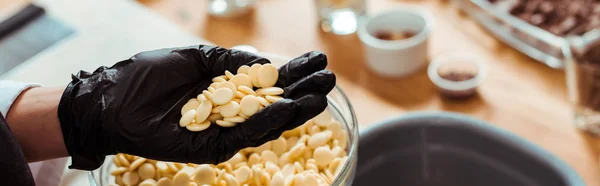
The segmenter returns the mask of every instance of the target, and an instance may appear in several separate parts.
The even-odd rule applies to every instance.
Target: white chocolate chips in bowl
[[[110,172],[115,177],[114,185],[165,186],[213,185],[226,186],[258,185],[289,186],[293,185],[322,186],[330,185],[340,172],[348,160],[346,149],[348,142],[347,132],[343,130],[342,124],[332,118],[327,110],[298,128],[286,132],[279,138],[255,148],[248,148],[244,149],[225,162],[216,165],[204,164],[190,164],[156,161],[150,160],[140,157],[124,154],[118,154],[111,159],[117,167]]]
[[[279,138],[254,148],[246,148],[234,155],[230,160],[216,165],[206,164],[191,164],[157,161],[126,154],[119,154],[115,156],[108,156],[101,168],[91,172],[94,185],[129,185],[152,186],[181,186],[222,185],[245,186],[263,185],[284,186],[313,185],[321,186],[328,185],[351,185],[356,165],[356,153],[358,130],[354,113],[344,94],[336,87],[328,96],[329,105],[326,111],[293,130],[287,131]],[[209,122],[227,128],[216,122],[220,120],[229,122],[236,126],[241,120],[234,120],[230,118],[247,116],[242,110],[241,103],[244,96],[236,96],[230,102],[229,106],[212,104],[213,108],[205,121],[196,122],[196,115],[185,127],[191,131],[188,126]],[[247,95],[251,95],[258,99],[259,109],[278,100],[272,98],[281,94],[280,90],[275,91],[264,89],[269,87],[252,88],[256,94],[247,93],[248,89],[237,86],[236,90]],[[190,100],[199,102],[183,107],[182,116],[191,111],[198,115],[198,109],[203,102],[202,97]],[[236,81],[233,77],[246,70],[241,68],[235,75],[226,71],[225,78],[215,80],[221,83]],[[276,65],[280,65],[289,60],[277,60],[267,57]],[[253,74],[251,68],[246,67],[250,78]],[[240,111],[236,112],[236,106],[233,102],[238,103]],[[229,107],[235,108],[230,113]],[[190,121],[186,119],[183,123]]]
[[[216,124],[222,127],[233,127],[243,122],[261,109],[273,103],[283,99],[279,95],[283,94],[284,90],[278,87],[274,87],[278,79],[278,72],[276,67],[271,64],[254,64],[251,66],[244,65],[237,69],[236,75],[226,70],[223,75],[216,77],[212,79],[213,83],[205,90],[195,98],[190,99],[181,109],[182,116],[179,122],[180,127],[185,127],[188,131],[198,132],[207,129],[212,124]]]

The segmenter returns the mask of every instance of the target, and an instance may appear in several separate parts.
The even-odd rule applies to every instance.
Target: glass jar
[[[366,0],[315,0],[317,13],[318,14],[320,26],[323,31],[333,33],[337,35],[344,35],[351,34],[357,31],[358,27],[358,22],[361,17],[365,15],[366,9]]]
[[[567,38],[563,48],[563,52],[566,62],[566,76],[569,100],[574,107],[575,125],[579,128],[596,136],[600,136],[600,30],[596,30],[588,33],[581,37],[575,37]]]
[[[328,101],[328,105],[327,109],[335,119],[341,123],[348,135],[348,143],[346,149],[348,159],[339,173],[332,182],[331,186],[341,186],[352,185],[356,169],[358,145],[358,125],[354,111],[348,99],[341,89],[337,86],[327,95]],[[107,156],[102,166],[95,170],[89,172],[88,176],[90,181],[90,186],[108,186],[112,183],[115,183],[115,177],[110,174],[112,170],[116,168],[116,167],[112,160],[114,156],[113,155]],[[291,59],[284,57],[270,54],[258,53],[260,55],[270,60],[273,65],[280,66],[282,65]]]
[[[207,11],[210,15],[218,17],[223,17],[227,18],[236,17],[244,15],[250,11],[254,7],[257,0],[208,0]]]

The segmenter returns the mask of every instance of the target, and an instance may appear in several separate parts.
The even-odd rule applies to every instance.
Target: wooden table
[[[365,127],[389,117],[400,115],[409,111],[426,110],[442,110],[464,113],[520,135],[563,159],[581,175],[589,186],[600,186],[600,171],[598,159],[600,152],[600,141],[579,132],[571,125],[571,110],[566,99],[566,91],[564,73],[559,70],[554,70],[523,55],[495,39],[466,17],[460,15],[455,8],[441,0],[400,1],[396,0],[368,0],[368,12],[373,13],[397,7],[410,6],[418,6],[431,10],[437,20],[431,41],[430,56],[434,57],[453,52],[468,50],[482,58],[490,67],[489,77],[480,89],[480,95],[465,101],[451,101],[440,98],[437,90],[427,77],[424,69],[411,77],[396,79],[381,78],[369,70],[364,64],[361,44],[356,35],[338,36],[321,32],[318,27],[313,1],[307,0],[262,0],[253,15],[242,19],[228,20],[212,18],[205,14],[205,4],[197,0],[139,0],[140,2],[189,31],[222,46],[229,47],[241,44],[253,45],[262,51],[290,56],[296,56],[311,50],[321,50],[328,54],[329,67],[338,77],[338,85],[348,94],[354,107],[361,127]],[[30,0],[0,1],[0,9],[16,2],[26,2]]]
[[[403,6],[418,6],[432,11],[436,19],[436,23],[431,42],[430,54],[431,58],[448,53],[467,50],[484,59],[490,68],[488,79],[481,87],[479,96],[465,101],[453,101],[442,99],[435,87],[427,77],[425,68],[415,75],[407,78],[393,79],[379,77],[364,65],[362,46],[356,35],[338,36],[321,32],[318,27],[313,0],[261,0],[257,8],[249,17],[229,20],[209,17],[205,11],[206,4],[196,0],[140,0],[143,4],[182,26],[187,30],[205,38],[221,46],[230,47],[241,44],[248,44],[256,47],[261,51],[290,56],[296,56],[311,50],[320,50],[325,52],[329,59],[329,67],[339,78],[338,84],[348,95],[354,107],[361,127],[365,127],[389,117],[400,115],[409,111],[426,110],[444,110],[465,113],[522,136],[555,154],[572,166],[585,180],[588,185],[593,186],[600,185],[600,170],[598,162],[600,140],[593,139],[575,129],[571,121],[571,110],[567,102],[564,74],[561,70],[554,70],[523,55],[492,37],[468,18],[459,13],[451,4],[436,0],[406,1],[382,0],[368,0],[368,11],[372,13]]]

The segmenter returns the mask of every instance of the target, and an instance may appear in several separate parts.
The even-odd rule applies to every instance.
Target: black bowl
[[[387,120],[360,132],[357,170],[353,186],[391,185],[410,186],[584,186],[585,184],[579,175],[565,163],[545,150],[515,135],[479,120],[473,119],[464,115],[441,112],[418,112]]]

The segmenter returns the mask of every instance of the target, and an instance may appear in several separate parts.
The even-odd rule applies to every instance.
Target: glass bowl
[[[348,159],[338,175],[337,174],[331,185],[338,186],[352,185],[356,169],[358,144],[358,125],[354,111],[347,97],[340,88],[336,86],[327,96],[328,98],[328,105],[327,109],[336,120],[342,123],[348,134],[348,142],[346,150],[348,157]],[[102,166],[95,170],[89,172],[88,176],[91,186],[108,186],[115,181],[115,177],[109,173],[116,167],[111,159],[115,156],[111,155],[107,156]],[[288,62],[291,58],[265,53],[257,53],[260,55],[269,59],[271,63],[277,66],[280,66]]]

